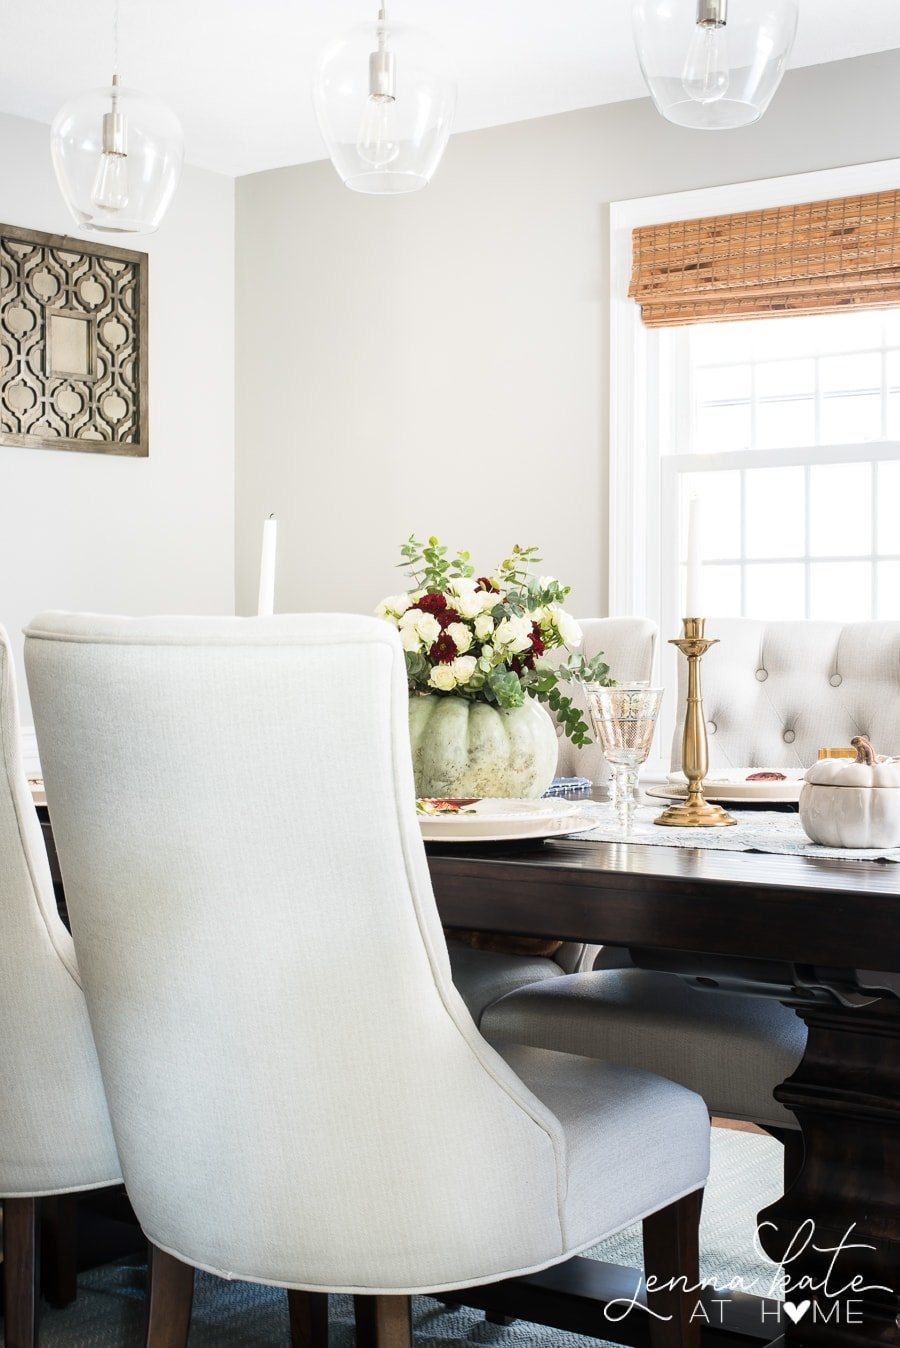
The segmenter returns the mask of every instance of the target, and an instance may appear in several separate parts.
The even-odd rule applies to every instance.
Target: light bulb
[[[377,169],[383,168],[394,160],[400,152],[400,142],[396,127],[395,99],[370,95],[366,101],[357,141],[357,150],[361,158]]]
[[[687,95],[696,102],[706,104],[717,101],[725,95],[729,86],[728,51],[724,24],[697,22],[682,73],[682,84]]]
[[[91,201],[96,207],[112,212],[121,210],[128,205],[128,190],[127,154],[119,152],[112,152],[104,150],[101,154],[99,164],[91,192]]]

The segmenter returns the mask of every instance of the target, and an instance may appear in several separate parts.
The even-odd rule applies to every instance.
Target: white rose
[[[513,653],[520,653],[530,648],[532,623],[530,616],[511,616],[501,621],[497,627],[495,634],[495,642]]]
[[[475,618],[474,627],[476,638],[483,641],[493,633],[494,627],[494,622],[492,617],[486,613],[481,613]]]
[[[376,615],[383,618],[391,617],[397,619],[408,610],[412,602],[410,596],[405,593],[400,595],[390,596],[381,601],[376,610]]]
[[[556,626],[565,645],[569,647],[576,647],[581,644],[583,637],[582,630],[576,620],[564,610],[556,608],[553,613]]]
[[[482,661],[488,661],[490,665],[493,665],[495,657],[495,653],[494,646],[490,643],[485,643],[482,647],[480,659]]]
[[[418,611],[419,617],[414,625],[423,643],[430,646],[439,636],[442,629],[437,619],[431,614]]]
[[[480,611],[490,614],[502,597],[494,591],[480,591],[477,596],[480,602]]]
[[[399,625],[401,628],[416,624],[421,614],[421,610],[410,607],[399,617]]]
[[[421,648],[422,644],[418,634],[414,626],[400,627],[400,633],[401,645],[405,651],[418,652]]]
[[[475,672],[478,662],[474,656],[463,655],[456,658],[450,667],[457,684],[461,685],[469,682]]]
[[[443,691],[451,691],[458,683],[452,665],[442,664],[434,667],[431,671],[429,678],[429,684],[436,689]]]
[[[460,655],[469,650],[472,644],[472,636],[470,628],[462,623],[458,623],[454,622],[449,624],[446,629],[447,634],[451,637],[456,647],[457,651]]]

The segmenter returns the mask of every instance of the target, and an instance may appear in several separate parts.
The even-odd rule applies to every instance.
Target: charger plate
[[[456,814],[419,815],[423,840],[441,842],[505,841],[519,839],[538,839],[560,836],[589,829],[596,823],[596,815],[582,804],[555,799],[502,799],[484,798]]]
[[[785,769],[785,780],[767,781],[748,781],[746,776],[765,769],[750,767],[709,773],[704,782],[704,795],[706,799],[715,802],[751,803],[761,801],[768,801],[776,803],[794,803],[798,802],[805,775],[805,768]],[[686,779],[678,772],[669,775],[666,783],[645,788],[645,794],[659,799],[674,800],[685,798],[687,791]]]

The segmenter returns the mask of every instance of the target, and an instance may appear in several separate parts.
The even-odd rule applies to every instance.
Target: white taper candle
[[[700,498],[692,497],[689,502],[687,541],[687,568],[684,617],[705,617],[702,580],[701,544],[702,526],[702,504]]]
[[[270,514],[264,521],[263,528],[259,579],[258,616],[272,616],[274,611],[275,571],[277,531],[277,520],[274,514]]]

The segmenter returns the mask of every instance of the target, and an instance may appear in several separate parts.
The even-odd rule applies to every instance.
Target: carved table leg
[[[759,1215],[761,1245],[773,1260],[786,1263],[788,1312],[783,1312],[781,1326],[787,1344],[834,1348],[873,1348],[877,1345],[900,1345],[900,1000],[883,999],[864,1007],[811,1006],[799,1012],[810,1028],[805,1056],[794,1074],[775,1091],[776,1098],[795,1113],[802,1127],[805,1155],[801,1171],[786,1194]]]

